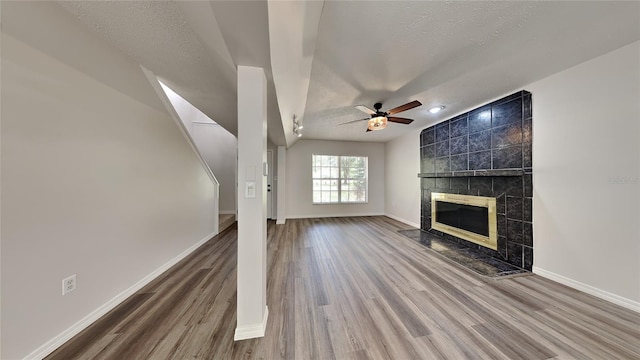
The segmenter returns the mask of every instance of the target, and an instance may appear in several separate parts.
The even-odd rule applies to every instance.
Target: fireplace
[[[497,231],[496,198],[456,194],[440,193],[431,193],[431,200],[432,222],[431,227],[436,230],[458,237],[491,249],[497,250]]]
[[[420,136],[420,172],[418,176],[421,180],[421,229],[462,245],[480,253],[489,255],[524,269],[531,270],[533,263],[533,195],[532,138],[533,134],[532,95],[526,91],[520,91],[422,130]],[[487,230],[478,224],[471,225],[471,230],[462,228],[454,233],[438,229],[433,220],[438,203],[432,204],[432,193],[490,197],[495,199],[496,234],[497,244],[485,248],[486,241],[478,240],[476,236],[486,236]],[[467,219],[471,213],[483,218],[485,212],[491,219],[492,213],[487,205],[485,210],[473,208],[460,208],[455,203],[447,205],[440,204],[440,208],[450,213],[442,226],[456,227],[456,213],[460,210]],[[475,240],[459,235],[469,232]],[[489,230],[489,242],[491,240],[492,225],[486,225]]]

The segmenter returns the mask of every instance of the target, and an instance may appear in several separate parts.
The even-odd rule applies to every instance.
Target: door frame
[[[275,188],[273,184],[274,175],[273,158],[273,149],[267,149],[267,206],[266,219],[274,219],[274,196],[273,196]]]

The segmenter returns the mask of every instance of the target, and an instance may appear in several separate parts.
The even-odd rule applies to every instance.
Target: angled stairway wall
[[[220,186],[219,210],[221,214],[235,214],[236,210],[237,138],[184,99],[167,86],[162,84],[163,89],[197,149],[215,176]]]

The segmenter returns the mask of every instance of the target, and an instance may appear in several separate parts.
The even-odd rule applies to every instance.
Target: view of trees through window
[[[363,203],[367,202],[367,170],[368,157],[348,156],[320,155],[313,154],[312,159],[313,202],[314,203]]]

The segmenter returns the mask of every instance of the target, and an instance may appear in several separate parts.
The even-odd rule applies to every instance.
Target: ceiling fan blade
[[[344,125],[353,123],[363,121],[371,119],[369,118],[363,118],[365,119],[360,119],[351,121],[338,124],[339,125]]]
[[[420,101],[415,100],[413,101],[405,104],[392,109],[387,111],[387,114],[391,115],[411,109],[422,105]]]
[[[387,117],[387,120],[390,122],[400,123],[405,124],[409,124],[415,120],[412,119],[396,117]]]
[[[363,105],[356,105],[355,108],[367,114],[372,115],[376,113],[375,111]]]

